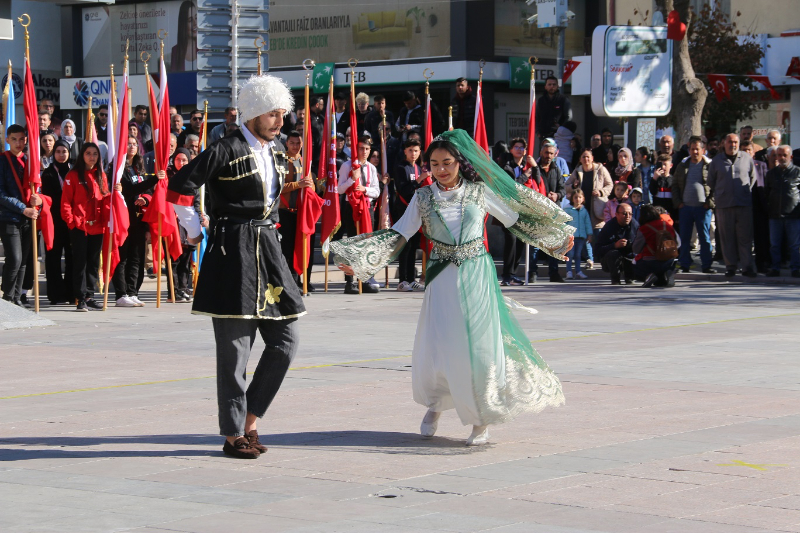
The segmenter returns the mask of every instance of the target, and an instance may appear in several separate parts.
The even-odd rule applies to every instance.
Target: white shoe
[[[582,279],[588,279],[588,276],[582,272],[578,272],[577,274],[577,278]]]
[[[116,302],[115,306],[118,307],[137,307],[137,304],[130,298],[126,295],[127,296],[123,296],[116,300]]]
[[[473,430],[472,433],[466,442],[466,446],[478,446],[486,444],[488,442],[489,438],[488,426],[473,426]]]
[[[429,409],[424,417],[420,427],[420,432],[422,436],[428,437],[432,437],[434,436],[438,426],[438,420],[441,414],[440,412],[436,412]]]
[[[585,268],[588,270],[592,270],[594,266],[594,262],[591,260],[587,260],[586,263]]]
[[[426,290],[424,284],[419,283],[415,281],[412,282],[408,284],[408,288],[405,290],[412,291],[422,291]]]
[[[138,296],[129,296],[130,299],[133,300],[137,307],[144,307],[146,304],[139,299]]]
[[[572,271],[568,271],[566,274],[566,279],[570,279],[569,280],[573,279],[573,275]]]
[[[396,289],[398,291],[408,291],[409,289],[408,290],[409,283],[405,281],[401,281],[398,285]]]

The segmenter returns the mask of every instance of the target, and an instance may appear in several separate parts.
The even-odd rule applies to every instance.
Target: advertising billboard
[[[319,63],[334,62],[345,62],[352,57],[362,62],[367,61],[450,56],[450,2],[422,2],[403,0],[364,0],[358,3],[334,2],[327,0],[307,0],[303,2],[303,17],[294,2],[281,0],[272,2],[269,9],[269,63],[271,67],[299,66],[307,57]]]
[[[87,77],[108,75],[110,64],[114,64],[117,73],[121,73],[127,41],[129,44],[129,74],[144,74],[144,67],[139,56],[143,51],[152,56],[148,66],[153,71],[157,70],[160,51],[159,29],[167,31],[164,41],[165,64],[169,72],[197,71],[197,11],[196,2],[192,0],[171,1],[117,5],[104,5],[82,9],[84,73]]]

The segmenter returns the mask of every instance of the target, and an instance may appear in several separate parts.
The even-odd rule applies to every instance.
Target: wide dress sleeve
[[[398,256],[407,242],[419,229],[421,225],[421,216],[418,203],[418,198],[415,194],[402,217],[389,229],[380,230],[367,234],[332,242],[329,246],[335,255],[334,262],[352,267],[356,277],[364,282],[368,280]]]

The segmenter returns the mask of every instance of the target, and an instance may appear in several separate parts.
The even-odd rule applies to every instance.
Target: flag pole
[[[535,105],[535,64],[539,60],[533,56],[529,56],[529,61],[531,68],[530,91],[530,104],[531,106]],[[529,285],[530,275],[530,245],[526,243],[525,246],[525,285]],[[534,154],[534,146],[529,146],[530,154]],[[534,126],[529,124],[529,129]],[[529,115],[530,117],[530,110]]]
[[[386,116],[384,112],[382,119],[381,141],[382,145],[381,159],[382,173],[386,175],[387,171],[386,137]],[[385,267],[385,284],[384,288],[389,288],[389,267],[387,263]],[[388,205],[386,205],[382,202],[383,211],[387,215],[381,218],[381,224],[385,223],[385,218],[388,217]],[[388,204],[388,191],[387,194],[382,196],[382,200],[386,200],[386,203]],[[385,190],[386,192],[388,188],[388,183],[384,184]]]
[[[354,82],[355,76],[354,67],[358,65],[358,60],[352,58],[348,60],[348,65],[351,70],[351,74],[350,78],[351,84],[351,88],[350,103],[353,110],[355,109],[355,86]],[[358,278],[358,293],[362,295],[363,289],[363,282]],[[356,221],[355,223],[356,229],[356,235],[361,235],[360,222]],[[355,146],[351,146],[351,153],[357,153],[357,141]],[[358,132],[351,131],[351,140],[355,134],[356,142],[358,138]],[[352,173],[352,166],[351,168],[351,175]]]
[[[254,40],[254,44],[256,48],[257,52],[257,75],[262,76],[262,71],[261,52],[262,48],[266,43],[261,35]]]
[[[177,303],[175,297],[175,284],[173,275],[171,255],[169,254],[166,237],[162,234],[162,224],[163,214],[159,212],[159,226],[158,230],[160,239],[163,239],[164,243],[163,249],[166,253],[167,279],[171,303]],[[164,39],[169,33],[161,29],[158,30],[157,35],[160,41],[160,60],[163,65],[164,51]],[[151,109],[151,125],[153,118],[154,112]],[[156,129],[151,126],[151,127],[154,134]],[[159,140],[164,143],[164,138]],[[153,139],[154,143],[154,150],[155,148],[155,139]],[[160,33],[164,31],[163,37]]]
[[[32,250],[33,254],[34,306],[35,313],[39,313],[40,309],[39,304],[39,287],[38,240],[37,218],[31,218],[32,228]],[[25,30],[25,56],[27,63],[27,68],[30,68],[29,32],[28,28],[31,22],[31,17],[26,13],[19,17],[18,20]],[[29,185],[33,193],[36,193],[35,184],[31,175]],[[35,156],[38,151],[39,147],[30,150],[31,156]],[[27,18],[27,23],[23,23],[23,17]],[[28,127],[38,127],[38,125],[28,125]],[[11,81],[11,76],[8,80]]]
[[[112,243],[113,235],[108,225],[105,231],[108,231],[108,243],[105,257],[104,272],[104,282],[103,311],[107,310],[108,305],[109,289],[110,283],[108,282],[111,275],[110,271],[112,248]],[[114,65],[110,64],[110,85],[109,112],[113,113],[112,114],[115,127],[117,123],[116,102],[116,91],[114,73]],[[113,198],[110,204],[113,211]],[[112,187],[111,195],[115,193]],[[109,222],[113,223],[110,215]]]
[[[308,146],[310,139],[306,138],[307,127],[310,123],[309,84],[310,75],[309,70],[304,60],[304,67],[306,70],[306,80],[304,97],[305,107],[305,113],[303,137],[303,172],[305,171],[305,167],[309,162],[307,158],[311,156],[311,151]],[[307,234],[303,233],[302,246],[303,246],[302,255],[302,262],[303,296],[308,296],[308,238]],[[301,189],[298,195],[303,195],[309,192]],[[302,180],[307,176],[301,176]],[[296,231],[299,229],[296,223]]]
[[[161,255],[162,249],[161,245],[162,223],[162,215],[160,212],[158,216],[157,233],[155,240],[151,238],[151,245],[154,249],[154,261],[153,270],[156,275],[157,285],[156,304],[156,308],[161,308],[161,264],[162,260]],[[148,66],[148,62],[151,57],[149,53],[144,51],[139,55],[144,65],[148,95],[152,91]],[[155,132],[155,127],[154,116],[157,110],[150,109],[151,130]],[[160,171],[158,157],[154,157],[154,167],[156,174]]]
[[[448,131],[452,131],[454,129],[453,124],[453,107],[449,106],[448,128]]]
[[[9,124],[5,124],[7,116],[8,100],[3,97],[2,108],[2,118],[4,125],[0,134],[0,153],[5,152],[6,130]],[[12,63],[10,59],[8,61],[8,73],[6,86],[5,90],[9,91],[13,90],[12,69]]]
[[[92,142],[89,135],[91,130],[92,112],[92,105],[93,97],[89,95],[87,102],[87,115],[84,133],[84,138],[85,142]]]

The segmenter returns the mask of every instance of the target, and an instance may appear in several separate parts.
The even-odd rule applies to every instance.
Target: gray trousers
[[[241,436],[245,434],[245,423],[247,412],[262,418],[278,391],[296,353],[298,344],[298,330],[297,319],[277,320],[262,320],[216,317],[212,319],[216,342],[218,407],[220,434],[226,436]],[[248,387],[246,387],[246,369],[257,331],[266,345]]]
[[[752,257],[753,239],[753,211],[751,206],[736,206],[738,207],[716,208],[716,220],[720,235],[720,245],[727,270],[735,270],[739,266],[743,271],[754,270]]]

